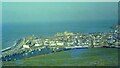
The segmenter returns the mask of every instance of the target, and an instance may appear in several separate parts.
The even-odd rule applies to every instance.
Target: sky
[[[18,38],[18,37],[28,33],[29,35],[29,32],[33,34],[36,33],[43,35],[46,33],[47,34],[56,32],[54,30],[56,29],[57,32],[62,31],[81,31],[83,30],[90,31],[94,30],[92,31],[107,30],[103,28],[105,27],[109,27],[105,25],[111,23],[117,23],[118,21],[118,3],[116,2],[2,2],[2,25],[7,24],[12,24],[12,25],[4,27],[3,33],[4,33],[3,38],[6,39],[5,42],[12,39],[12,42],[14,38]],[[87,24],[83,25],[87,27],[86,29],[82,29],[81,23],[85,23],[89,24],[89,25],[86,26],[86,25]],[[92,24],[93,22],[98,24],[102,26],[98,27],[97,26],[93,24]],[[28,24],[36,24],[39,26],[29,26]],[[20,24],[21,26],[18,25],[18,26],[13,27],[13,24]],[[89,27],[90,24],[90,27],[92,26],[92,25],[97,27],[98,28],[90,28]],[[25,26],[24,28],[23,24],[26,24],[30,27],[29,28]],[[74,24],[67,24],[69,23],[76,23]],[[61,24],[61,23],[66,23],[62,25]],[[58,24],[56,26],[56,23],[60,23]],[[45,23],[46,24],[41,24],[41,23]],[[22,25],[22,29],[21,27]],[[106,26],[103,26],[104,25]],[[49,28],[46,28],[47,27]]]
[[[118,2],[120,0],[0,0],[3,2]]]
[[[109,22],[110,21],[117,22],[118,16],[118,3],[116,2],[90,2],[92,3],[88,2],[68,2],[70,3],[65,2],[61,3],[63,2],[50,2],[52,3],[48,2],[6,2],[2,3],[2,20],[4,25],[4,23],[7,24],[21,24],[25,23],[23,24],[34,23],[52,23],[69,22],[87,22],[85,21],[89,22],[93,22],[94,20],[94,22],[103,21]]]

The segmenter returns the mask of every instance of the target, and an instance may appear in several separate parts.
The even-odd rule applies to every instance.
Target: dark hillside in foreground
[[[5,61],[3,62],[3,66],[118,66],[118,49],[114,48],[92,48],[88,49],[80,49],[65,51],[54,53],[43,55],[41,55],[25,59],[13,61]]]

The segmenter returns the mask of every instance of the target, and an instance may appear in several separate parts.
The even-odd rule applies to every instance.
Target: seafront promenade
[[[19,59],[26,58],[37,55],[49,54],[50,53],[57,52],[61,51],[74,49],[81,48],[93,48],[97,47],[102,48],[102,47],[107,48],[119,48],[120,46],[120,42],[119,40],[120,38],[118,34],[120,33],[120,25],[116,25],[118,26],[115,26],[113,30],[110,32],[105,32],[107,33],[103,32],[89,33],[79,33],[75,32],[77,33],[69,32],[57,33],[52,37],[35,37],[34,35],[32,36],[25,37],[18,40],[17,41],[14,46],[8,48],[4,50],[2,50],[2,60],[5,61],[17,60]]]

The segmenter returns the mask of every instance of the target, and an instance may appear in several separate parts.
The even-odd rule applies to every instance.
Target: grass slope
[[[45,55],[41,55],[33,57],[20,60],[14,61],[5,61],[3,62],[3,66],[118,66],[118,49],[110,48],[89,48],[91,49],[82,50],[84,49],[74,52],[74,50],[65,51],[53,53]]]

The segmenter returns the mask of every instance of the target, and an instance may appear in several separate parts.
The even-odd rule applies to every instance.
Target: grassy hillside
[[[44,55],[41,55],[33,57],[20,60],[14,61],[9,61],[3,62],[3,66],[114,66],[118,65],[118,49],[110,48],[92,48],[88,49],[82,49],[65,51],[53,53]]]

